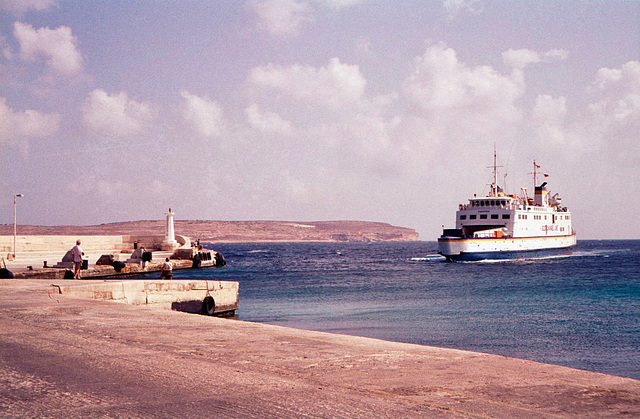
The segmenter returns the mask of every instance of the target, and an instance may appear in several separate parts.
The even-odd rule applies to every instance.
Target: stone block
[[[106,265],[113,266],[114,259],[114,255],[112,254],[104,254],[106,255],[101,255],[101,256],[96,263],[96,265]]]

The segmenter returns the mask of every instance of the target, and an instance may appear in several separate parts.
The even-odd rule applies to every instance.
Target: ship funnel
[[[548,198],[547,194],[548,194],[546,187],[547,182],[545,182],[541,184],[543,185],[537,186],[535,187],[534,202],[535,205],[542,206],[547,206],[548,204]]]

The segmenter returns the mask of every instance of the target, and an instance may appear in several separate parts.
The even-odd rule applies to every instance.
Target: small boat
[[[488,195],[481,197],[474,196],[465,204],[460,204],[456,216],[456,226],[453,230],[444,228],[441,236],[438,240],[439,252],[449,261],[478,261],[488,259],[520,259],[570,255],[576,243],[576,234],[572,227],[571,214],[557,193],[552,196],[547,190],[547,181],[537,185],[539,175],[549,176],[540,172],[540,166],[533,161],[534,194],[532,198],[528,196],[526,188],[522,188],[519,196],[505,194],[497,182],[497,172],[496,153],[494,149],[493,179]]]

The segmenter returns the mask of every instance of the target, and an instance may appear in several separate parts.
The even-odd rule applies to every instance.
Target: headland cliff
[[[413,229],[394,226],[386,223],[357,221],[322,221],[306,222],[284,221],[218,221],[196,220],[175,220],[175,233],[203,242],[370,242],[393,241],[418,241],[418,233]],[[18,225],[18,235],[152,235],[164,231],[166,223],[162,220],[143,220],[139,221],[120,222],[85,226],[52,226]],[[0,235],[13,235],[13,225],[0,225]]]

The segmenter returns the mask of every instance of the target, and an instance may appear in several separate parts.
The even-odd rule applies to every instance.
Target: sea
[[[640,240],[580,240],[571,256],[527,260],[448,263],[437,253],[437,242],[331,243],[211,243],[204,246],[222,252],[227,262],[226,267],[176,271],[173,278],[200,278],[238,281],[241,292],[237,319],[296,328],[369,337],[386,340],[496,354],[632,378],[640,380]]]

